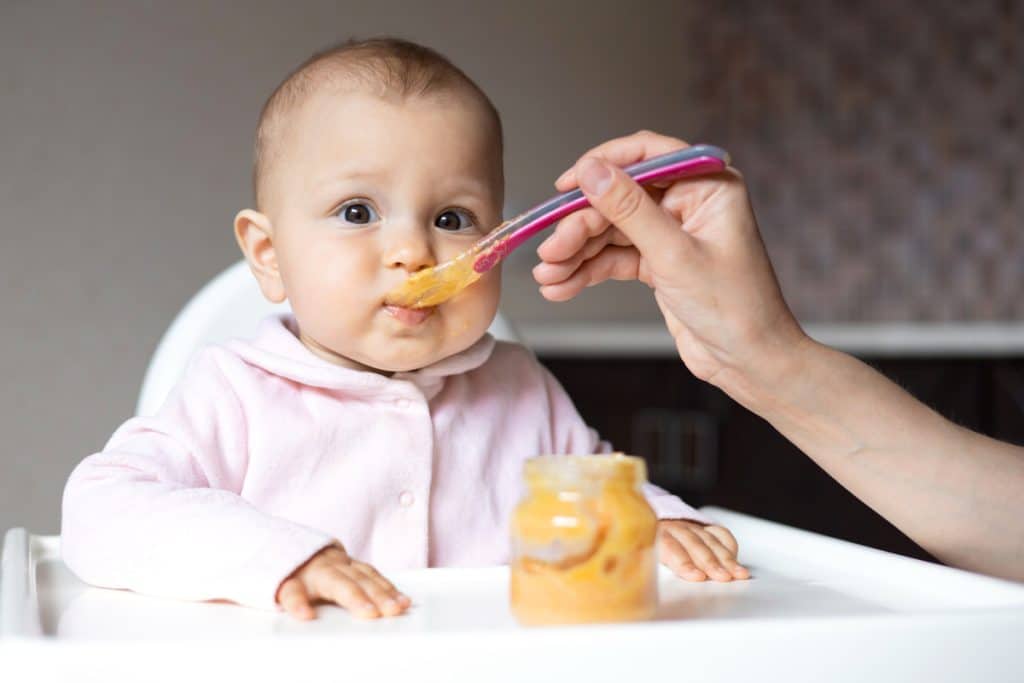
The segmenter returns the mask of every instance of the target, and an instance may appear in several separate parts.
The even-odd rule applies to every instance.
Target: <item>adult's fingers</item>
[[[596,257],[582,263],[572,275],[561,282],[541,286],[540,293],[549,301],[565,301],[571,299],[584,289],[609,279],[620,280],[640,279],[640,254],[632,247],[606,246]]]
[[[743,179],[741,172],[734,168],[730,167],[716,173],[690,178],[682,181],[678,181],[664,191],[660,201],[662,208],[671,215],[682,219],[683,228],[692,232],[693,228],[692,219],[698,217],[702,206],[707,205],[715,194],[722,192],[731,186],[742,185]]]
[[[687,551],[673,535],[661,531],[658,544],[659,560],[679,577],[689,581],[704,581],[707,577],[706,573],[697,567]]]
[[[587,240],[603,233],[609,228],[609,223],[600,212],[592,208],[585,208],[566,217],[560,222],[553,233],[541,243],[537,250],[537,255],[546,262],[552,262],[563,261],[575,255]]]
[[[291,577],[283,582],[278,592],[277,601],[285,611],[294,617],[303,620],[314,619],[316,615],[310,599],[301,580]]]
[[[596,146],[584,153],[571,168],[564,172],[556,181],[555,186],[560,191],[568,191],[578,185],[577,173],[580,161],[585,158],[592,157],[601,158],[619,167],[628,165],[655,156],[690,146],[684,140],[658,134],[650,131],[642,130],[630,135],[610,140]]]
[[[611,237],[606,233],[590,238],[575,255],[567,260],[558,262],[541,262],[534,267],[533,274],[536,281],[541,285],[554,284],[565,280],[575,272],[583,262],[591,259],[601,252],[609,243]]]
[[[652,264],[659,264],[670,270],[681,268],[689,253],[695,246],[694,238],[682,230],[678,220],[670,215],[631,178],[618,167],[596,158],[590,157],[581,161],[576,170],[581,190],[586,194],[592,206],[629,238]]]

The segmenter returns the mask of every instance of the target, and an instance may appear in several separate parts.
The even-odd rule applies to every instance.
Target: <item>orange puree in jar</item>
[[[617,454],[606,456],[545,456],[529,460],[524,467],[527,493],[512,515],[511,609],[521,623],[534,625],[643,620],[652,617],[657,605],[656,561],[655,557],[656,517],[640,491],[646,479],[646,467],[640,458]]]

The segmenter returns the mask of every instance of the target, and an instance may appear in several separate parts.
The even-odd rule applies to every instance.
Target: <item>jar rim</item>
[[[635,485],[643,484],[646,480],[646,464],[642,458],[618,452],[613,453],[588,455],[570,454],[561,455],[551,454],[538,456],[525,461],[524,474],[527,480],[550,480],[565,484],[580,482],[622,481]]]

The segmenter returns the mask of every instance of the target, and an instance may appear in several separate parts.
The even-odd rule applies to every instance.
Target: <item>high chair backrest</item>
[[[219,274],[202,288],[181,310],[161,339],[146,371],[136,409],[137,415],[152,415],[159,409],[170,390],[182,375],[193,354],[202,347],[236,337],[251,336],[256,330],[260,321],[271,313],[291,311],[287,303],[272,304],[263,297],[245,261],[239,261]],[[518,342],[519,338],[511,324],[499,312],[488,331],[498,339]]]

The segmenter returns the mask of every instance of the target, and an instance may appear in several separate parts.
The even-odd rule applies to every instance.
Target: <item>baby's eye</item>
[[[477,227],[475,219],[471,213],[462,209],[448,209],[439,215],[435,220],[435,226],[443,230],[450,231],[465,231]]]
[[[356,200],[345,204],[339,209],[336,215],[347,223],[361,225],[377,222],[379,220],[379,216],[373,207],[364,201]]]

